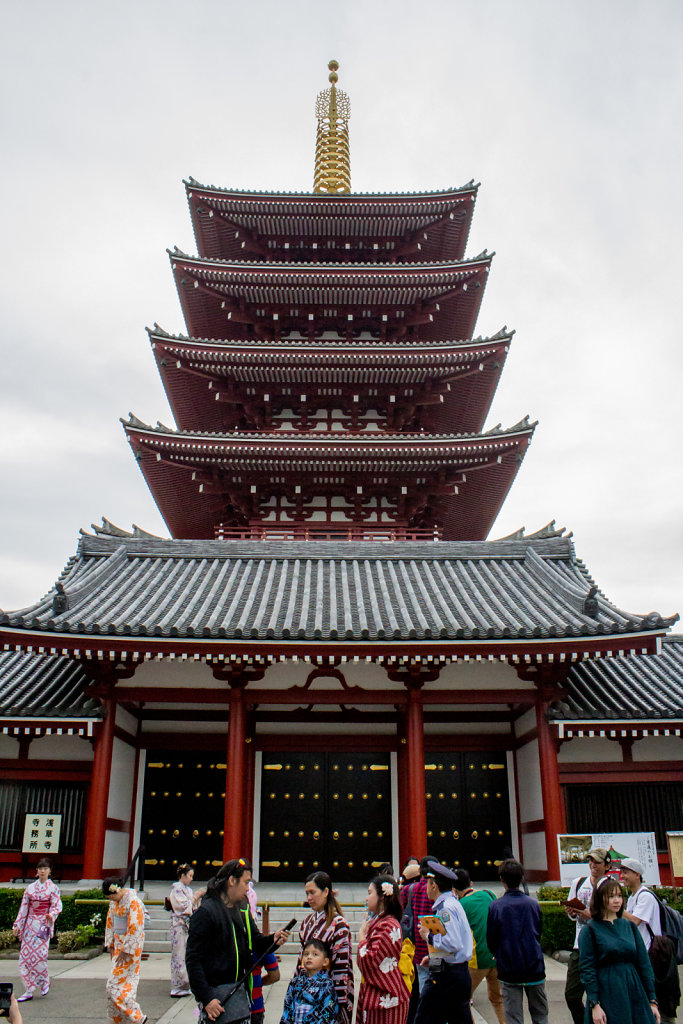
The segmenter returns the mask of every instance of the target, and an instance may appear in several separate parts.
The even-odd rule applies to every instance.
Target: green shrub
[[[542,914],[541,946],[545,952],[552,952],[559,949],[573,949],[575,934],[575,922],[570,919],[562,907],[548,906],[541,908]]]
[[[19,911],[24,889],[16,889],[4,888],[0,890],[0,929],[11,929]]]
[[[86,925],[77,925],[74,930],[63,931],[59,933],[57,940],[58,950],[62,953],[66,953],[90,946],[99,944],[100,938],[97,931],[99,922]]]
[[[103,932],[109,902],[104,900],[101,889],[82,890],[70,895],[62,895],[62,911],[56,922],[56,931],[67,931],[74,930],[79,924],[90,925],[92,916],[97,913],[101,914],[101,923],[97,931]],[[11,889],[0,889],[0,929],[11,928],[18,914],[24,890],[22,887]],[[76,899],[98,899],[104,901],[99,905],[88,904],[82,905],[76,905]]]
[[[10,948],[18,942],[18,940],[10,928],[5,930],[0,930],[0,950],[6,949]]]
[[[101,915],[101,920],[98,931],[103,933],[105,924],[109,901],[104,899],[101,889],[80,890],[70,896],[62,896],[63,909],[55,924],[58,931],[66,931],[73,930],[79,925],[90,925],[92,917],[97,914]],[[95,899],[103,902],[97,904],[75,904],[78,899]]]
[[[537,894],[539,901],[556,900],[566,900],[568,897],[569,887],[557,886],[546,884],[539,886]]]
[[[78,938],[78,933],[74,930],[60,932],[57,937],[57,944],[59,952],[63,954],[72,952],[77,948]]]

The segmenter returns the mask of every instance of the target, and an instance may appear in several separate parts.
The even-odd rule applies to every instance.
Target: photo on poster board
[[[616,873],[624,859],[631,858],[638,860],[642,864],[644,871],[644,883],[651,885],[661,885],[655,835],[652,831],[648,833],[600,833],[564,834],[558,835],[561,884],[568,884],[575,878],[589,873],[588,856],[589,851],[594,848],[602,848],[609,851],[612,859],[609,871]]]

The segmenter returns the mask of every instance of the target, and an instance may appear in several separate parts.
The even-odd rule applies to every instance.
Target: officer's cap
[[[433,877],[441,890],[446,890],[452,887],[458,881],[458,877],[452,870],[436,861],[429,859],[425,873],[427,878]]]

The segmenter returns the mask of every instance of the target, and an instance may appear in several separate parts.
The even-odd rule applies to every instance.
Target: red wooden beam
[[[363,662],[367,658],[385,665],[391,657],[412,659],[433,658],[484,660],[530,659],[529,665],[545,661],[552,655],[555,663],[571,667],[571,654],[581,656],[633,650],[656,653],[658,640],[665,634],[664,628],[644,633],[621,634],[587,638],[559,638],[555,640],[457,640],[441,639],[426,641],[355,641],[257,640],[154,637],[120,637],[97,635],[62,634],[49,631],[18,630],[0,626],[0,643],[9,649],[70,655],[84,661],[102,656],[108,662],[111,653],[126,655],[126,664],[134,664],[136,657],[141,663],[145,655],[155,655],[208,659],[224,659],[227,650],[237,658],[269,657],[273,663],[281,658],[288,660],[296,657],[307,664],[306,657],[315,665],[319,659],[352,662],[356,657]],[[620,728],[633,728],[633,724],[624,723]]]

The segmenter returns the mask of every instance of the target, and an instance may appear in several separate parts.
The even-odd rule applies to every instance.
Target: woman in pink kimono
[[[25,991],[17,1000],[21,1002],[33,999],[33,989],[39,988],[44,997],[48,994],[50,983],[47,960],[50,940],[54,931],[54,923],[62,908],[59,890],[50,878],[51,866],[49,859],[43,858],[37,864],[37,880],[28,886],[24,892],[19,912],[12,928],[13,932],[22,941],[18,966]]]
[[[109,1020],[114,1024],[122,1024],[127,1021],[133,1024],[145,1024],[147,1017],[140,1008],[136,1000],[141,959],[144,941],[144,906],[133,890],[123,887],[121,878],[110,878],[103,881],[103,893],[110,901],[106,924],[105,943],[112,957],[110,974],[106,988]]]
[[[171,949],[170,969],[171,973],[171,996],[175,998],[191,995],[185,961],[185,956],[190,918],[197,906],[194,894],[190,886],[194,876],[194,868],[188,863],[179,866],[177,870],[178,881],[172,885],[169,900],[172,908],[170,933]]]

